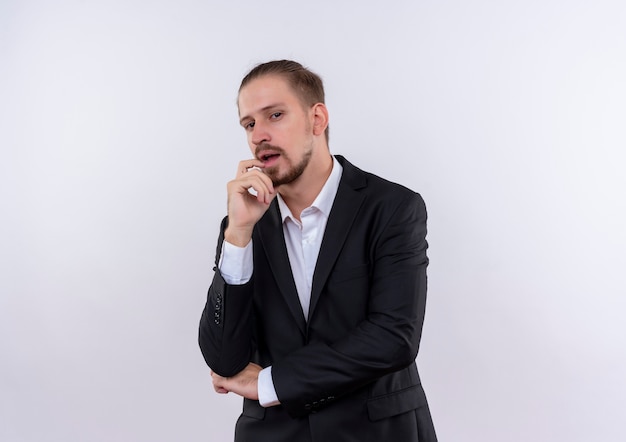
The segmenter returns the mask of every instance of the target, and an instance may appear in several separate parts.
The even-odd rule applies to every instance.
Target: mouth
[[[267,162],[273,159],[278,157],[281,154],[275,153],[268,153],[261,156],[260,155],[260,160],[264,162]]]
[[[267,149],[261,151],[257,153],[257,158],[264,163],[263,168],[270,167],[276,163],[281,155],[280,151],[275,150],[271,149]]]

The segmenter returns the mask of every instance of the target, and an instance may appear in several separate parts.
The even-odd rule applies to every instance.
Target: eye
[[[271,117],[269,118],[274,119],[278,119],[282,116],[282,112],[274,112],[275,113],[271,114]]]
[[[255,127],[255,123],[254,121],[250,121],[246,123],[243,126],[245,130],[249,130]]]

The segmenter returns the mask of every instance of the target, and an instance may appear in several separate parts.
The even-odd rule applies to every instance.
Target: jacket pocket
[[[375,421],[404,413],[418,408],[427,404],[426,397],[421,385],[417,385],[389,394],[368,399],[367,405],[368,413],[370,420]]]

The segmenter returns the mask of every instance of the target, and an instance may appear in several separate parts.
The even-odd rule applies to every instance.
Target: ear
[[[312,110],[313,120],[313,133],[318,136],[323,135],[329,123],[329,117],[327,107],[322,103],[318,103],[313,106]]]

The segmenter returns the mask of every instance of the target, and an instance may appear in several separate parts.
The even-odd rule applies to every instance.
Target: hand
[[[267,210],[269,205],[276,195],[276,191],[270,178],[257,168],[264,166],[262,162],[256,159],[240,161],[235,179],[227,183],[228,203],[228,211],[229,223],[225,233],[225,239],[230,243],[240,247],[245,246],[250,240],[254,226]],[[256,196],[252,195],[248,190],[252,188],[256,191]]]
[[[224,394],[231,392],[235,393],[245,398],[253,400],[258,400],[258,375],[262,368],[258,364],[250,363],[240,372],[232,377],[223,377],[211,371],[211,374],[214,388],[217,393]]]

